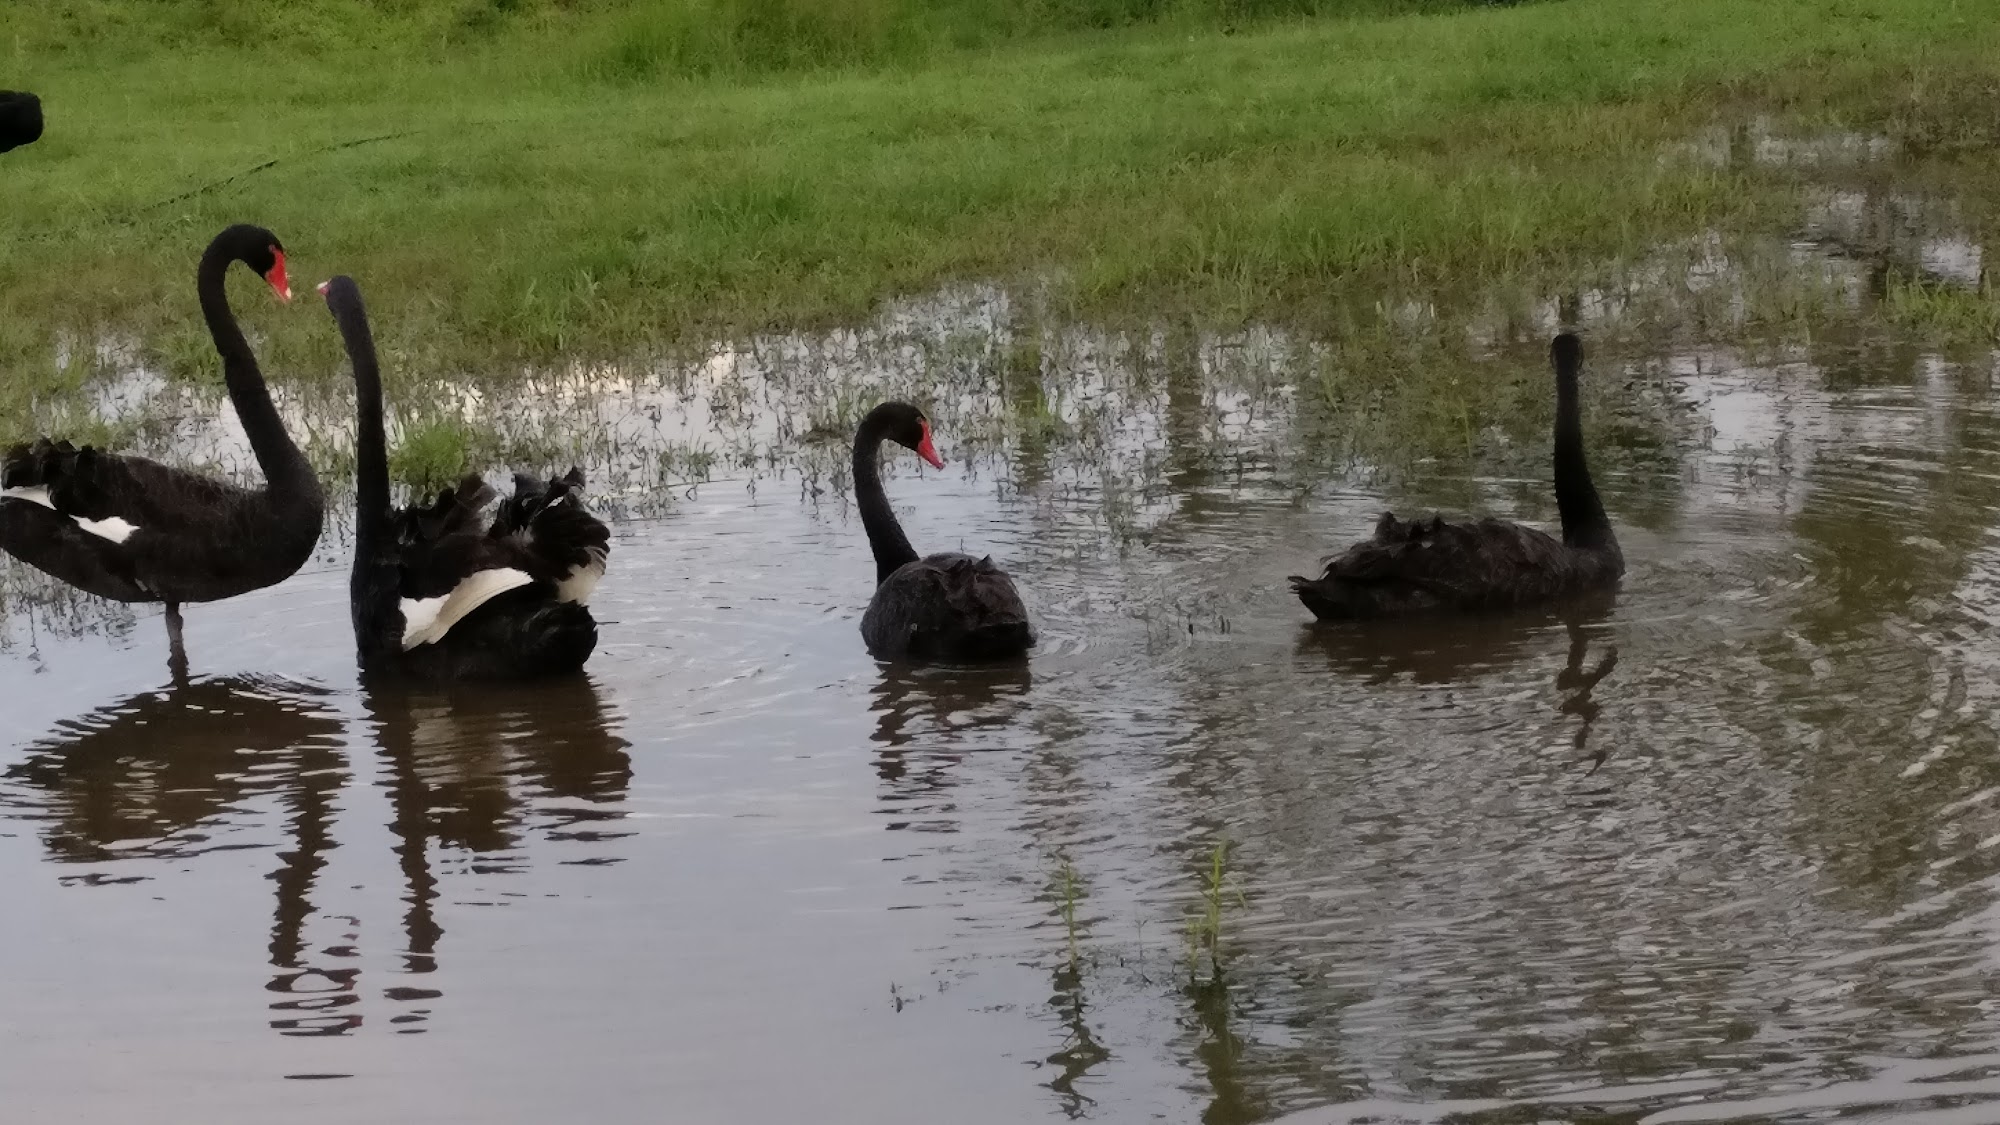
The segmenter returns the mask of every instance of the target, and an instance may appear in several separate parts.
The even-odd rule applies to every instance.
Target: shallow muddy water
[[[1472,509],[1548,522],[1546,410],[1471,436],[1473,455],[1377,465],[1358,440],[1333,457],[1296,374],[1307,349],[1271,332],[1172,346],[1078,331],[1042,347],[1025,380],[990,375],[1009,353],[1004,300],[969,295],[924,325],[725,352],[675,377],[579,369],[463,401],[492,425],[571,434],[618,524],[587,683],[438,696],[357,689],[345,608],[345,527],[336,523],[308,571],[274,590],[188,612],[189,681],[170,680],[159,616],[73,597],[10,569],[0,680],[0,1082],[8,1121],[308,1122],[1274,1120],[1800,1120],[1841,1112],[1961,1122],[2000,1115],[2000,538],[2000,416],[1987,359],[1950,361],[1878,333],[1742,350],[1701,339],[1595,348],[1587,372],[1599,477],[1631,567],[1616,601],[1555,614],[1368,630],[1310,628],[1283,580],[1367,529],[1381,507]],[[918,548],[990,550],[1029,596],[1043,642],[1027,669],[920,671],[869,660],[855,631],[873,569],[846,488],[837,422],[891,390],[932,401],[948,470],[897,460],[889,489]],[[1540,397],[1552,309],[1477,330],[1465,378],[1510,378]],[[195,410],[150,440],[183,459],[237,464],[239,440]],[[96,405],[177,394],[138,375]],[[1212,900],[1221,922],[1215,953],[1189,946]]]

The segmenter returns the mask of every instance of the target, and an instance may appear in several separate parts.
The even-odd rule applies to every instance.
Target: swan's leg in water
[[[169,662],[170,674],[176,682],[185,680],[188,672],[188,662],[185,651],[183,637],[183,623],[178,602],[167,602],[165,616],[170,647]]]

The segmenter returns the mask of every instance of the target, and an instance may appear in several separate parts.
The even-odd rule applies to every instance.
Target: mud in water
[[[1794,241],[1764,249],[1820,307],[1810,340],[1761,325],[1754,269],[1725,239],[1665,250],[1619,290],[1522,298],[1448,323],[1435,308],[1391,309],[1440,356],[1416,391],[1355,375],[1338,346],[1259,329],[1225,337],[1109,332],[1030,315],[1031,298],[973,289],[900,308],[865,330],[720,347],[693,364],[564,369],[428,399],[516,448],[583,460],[617,529],[587,681],[443,695],[358,688],[345,606],[346,526],[337,520],[308,571],[276,589],[187,613],[191,678],[172,679],[159,615],[84,599],[10,568],[0,667],[0,1081],[9,1121],[401,1122],[724,1121],[1805,1120],[1833,1114],[1960,1122],[2000,1114],[2000,414],[1988,352],[1945,349],[1881,313],[1895,279],[1976,288],[1979,245],[1922,198],[1832,183]],[[1592,454],[1631,569],[1620,597],[1562,612],[1398,628],[1312,629],[1283,582],[1395,509],[1473,510],[1548,522],[1546,334],[1567,319],[1586,333]],[[948,470],[897,460],[888,487],[918,548],[991,552],[1029,597],[1043,642],[1028,668],[924,671],[876,664],[855,631],[873,569],[846,487],[844,434],[866,403],[896,393],[931,403]],[[96,392],[96,412],[156,411],[135,440],[179,459],[241,469],[241,438],[203,396],[136,371]],[[345,401],[287,400],[324,449],[344,441]],[[1486,416],[1432,417],[1424,386],[1481,385]]]

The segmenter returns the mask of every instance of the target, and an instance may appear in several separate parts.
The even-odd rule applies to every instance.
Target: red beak
[[[275,247],[271,247],[275,262],[271,269],[264,274],[264,278],[281,300],[289,302],[292,296],[287,274],[284,252]]]
[[[934,468],[941,469],[945,468],[945,463],[936,450],[933,443],[931,430],[928,421],[923,421],[922,425],[921,439],[915,451]]]

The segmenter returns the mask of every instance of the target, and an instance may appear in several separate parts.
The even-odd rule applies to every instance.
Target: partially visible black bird
[[[12,91],[0,91],[0,154],[34,142],[42,136],[44,125],[42,108],[39,98],[32,93]]]

